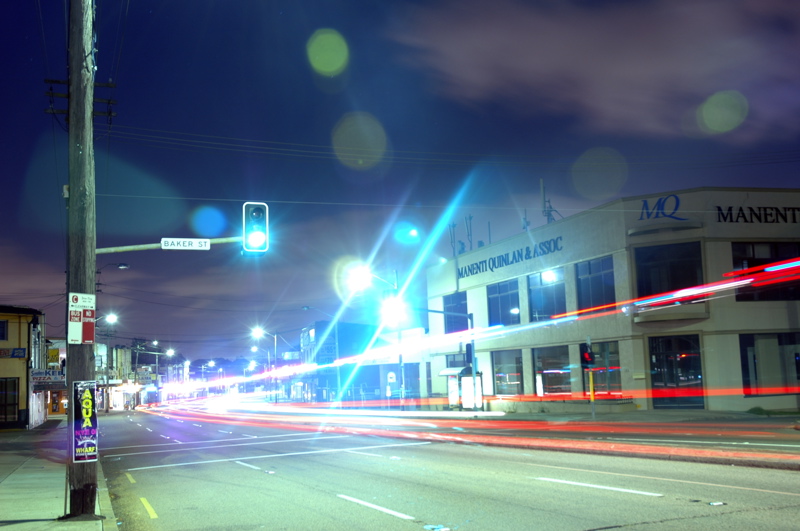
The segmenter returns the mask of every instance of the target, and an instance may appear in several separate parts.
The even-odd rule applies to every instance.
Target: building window
[[[446,334],[467,330],[469,326],[467,314],[467,305],[466,292],[460,291],[443,297],[443,308],[446,313],[444,316],[444,330]]]
[[[460,353],[458,354],[454,354],[446,355],[446,367],[449,368],[465,367],[468,365],[466,359],[466,353]]]
[[[613,263],[612,256],[607,256],[598,259],[577,263],[576,267],[578,302],[578,310],[584,310],[616,303],[615,294]]]
[[[798,257],[800,256],[800,242],[732,242],[733,270],[740,270]],[[800,300],[800,282],[763,286],[748,287],[737,289],[736,301],[795,301]]]
[[[19,378],[0,378],[0,422],[13,422],[18,420],[19,392]]]
[[[523,394],[522,354],[521,350],[492,351],[492,362],[494,378],[494,393],[497,395],[519,395]]]
[[[539,348],[533,348],[533,364],[535,368],[536,386],[536,393],[540,396],[556,394],[571,394],[571,371],[569,359],[569,349],[567,345],[551,347]]]
[[[696,286],[703,284],[701,246],[699,242],[683,243],[635,248],[637,283],[637,293],[639,297],[644,297]]]
[[[512,279],[507,281],[501,282],[487,286],[487,290],[489,314],[489,326],[504,325],[514,325],[520,323],[519,310],[519,304],[518,279]]]
[[[7,341],[8,339],[8,321],[6,320],[0,320],[0,341]]]
[[[595,358],[594,368],[592,369],[595,389],[595,394],[621,394],[621,372],[618,341],[609,342],[593,343],[592,348]],[[590,392],[588,371],[584,371],[584,388],[588,394],[589,390]],[[587,349],[587,344],[580,344],[581,351]]]
[[[797,393],[797,389],[800,384],[800,333],[778,333],[776,334],[743,334],[739,336],[743,384],[743,391],[745,395],[779,394]]]
[[[552,315],[562,314],[566,312],[566,299],[563,268],[557,268],[552,270],[541,272],[528,276],[529,304],[530,322],[549,320]]]

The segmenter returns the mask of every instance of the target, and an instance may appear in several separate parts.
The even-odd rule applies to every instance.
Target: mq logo
[[[639,220],[664,218],[668,218],[676,220],[686,220],[687,218],[678,217],[676,214],[680,208],[680,199],[675,193],[667,196],[658,198],[651,209],[647,199],[642,200],[642,207]]]

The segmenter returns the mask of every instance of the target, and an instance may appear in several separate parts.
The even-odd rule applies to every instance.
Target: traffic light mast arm
[[[107,254],[123,252],[137,251],[158,249],[162,249],[162,243],[155,243],[153,244],[142,244],[136,245],[101,248],[96,249],[96,254]],[[210,244],[237,243],[242,241],[242,236],[234,236],[236,237],[214,238],[209,240]]]

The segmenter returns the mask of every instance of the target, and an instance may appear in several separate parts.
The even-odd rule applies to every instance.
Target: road
[[[622,527],[633,529],[796,529],[800,516],[800,484],[794,471],[762,469],[449,443],[327,431],[321,426],[285,426],[239,416],[226,421],[224,415],[193,418],[137,411],[109,414],[102,423],[101,462],[121,530],[373,530],[377,529],[576,530]]]

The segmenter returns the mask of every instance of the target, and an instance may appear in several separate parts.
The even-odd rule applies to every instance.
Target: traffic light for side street
[[[242,241],[243,250],[247,252],[260,253],[266,252],[269,246],[268,217],[268,207],[266,203],[260,202],[245,202],[243,205],[243,218]]]
[[[595,356],[593,352],[592,352],[590,348],[581,348],[581,365],[582,369],[589,369],[595,367]]]

